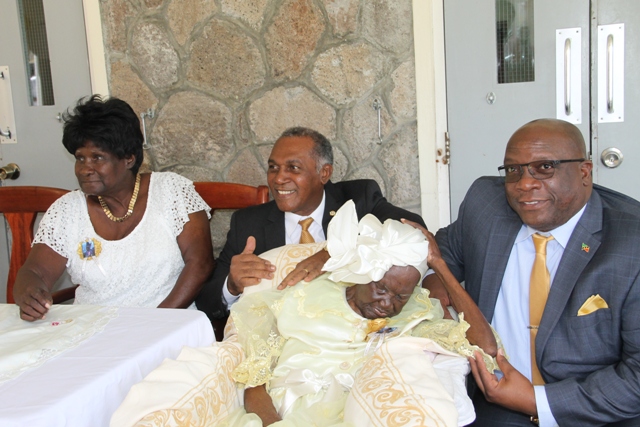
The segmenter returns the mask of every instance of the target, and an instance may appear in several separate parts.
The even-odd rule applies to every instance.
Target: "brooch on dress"
[[[386,326],[389,321],[389,318],[379,318],[375,319],[372,319],[368,321],[367,328],[365,332],[365,333],[368,337],[371,333],[374,333],[378,331],[382,328]]]
[[[396,336],[400,335],[400,330],[396,327],[387,327],[385,326],[377,331],[369,333],[366,338],[367,344],[365,348],[364,355],[367,356],[376,352],[382,345],[385,341]]]
[[[101,242],[93,238],[88,238],[78,244],[77,252],[81,260],[91,260],[99,256],[102,250],[101,246]]]

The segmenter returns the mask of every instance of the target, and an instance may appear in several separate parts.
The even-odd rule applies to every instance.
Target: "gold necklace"
[[[127,212],[124,216],[120,217],[116,217],[111,211],[106,203],[100,195],[98,198],[99,202],[103,210],[106,215],[111,221],[118,222],[122,222],[130,217],[134,213],[133,209],[136,202],[140,186],[141,178],[140,174],[137,174],[134,188],[133,193],[131,199],[129,203]]]

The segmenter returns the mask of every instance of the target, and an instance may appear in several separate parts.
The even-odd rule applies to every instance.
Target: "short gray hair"
[[[327,138],[319,132],[309,128],[303,127],[291,127],[284,131],[279,138],[288,137],[309,137],[314,143],[314,154],[316,158],[318,173],[325,164],[333,165],[333,153],[331,144]]]

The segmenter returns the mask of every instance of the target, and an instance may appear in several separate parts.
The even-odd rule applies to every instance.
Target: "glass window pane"
[[[534,31],[533,0],[496,0],[496,23],[497,45],[497,67],[498,83],[530,82],[535,80]]]
[[[43,4],[43,0],[18,0],[18,7],[20,12],[20,16],[25,63],[27,72],[27,79],[29,83],[30,105],[34,106],[51,105],[55,104],[52,81],[47,35]]]

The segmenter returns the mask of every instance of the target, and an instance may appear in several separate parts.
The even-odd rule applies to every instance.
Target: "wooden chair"
[[[263,185],[256,187],[241,184],[217,182],[194,182],[196,190],[211,208],[213,214],[215,210],[224,209],[239,209],[265,203],[269,200],[269,191],[268,187]],[[222,340],[227,319],[212,320],[217,341]]]
[[[12,187],[0,187],[0,211],[5,217],[11,231],[12,241],[9,272],[7,282],[7,303],[14,303],[13,294],[13,289],[18,270],[24,263],[31,249],[31,245],[34,235],[34,225],[38,214],[46,211],[54,201],[69,191],[67,190],[48,187],[26,186],[14,186]],[[69,292],[75,291],[75,288],[69,288]],[[64,295],[57,294],[61,297]]]

